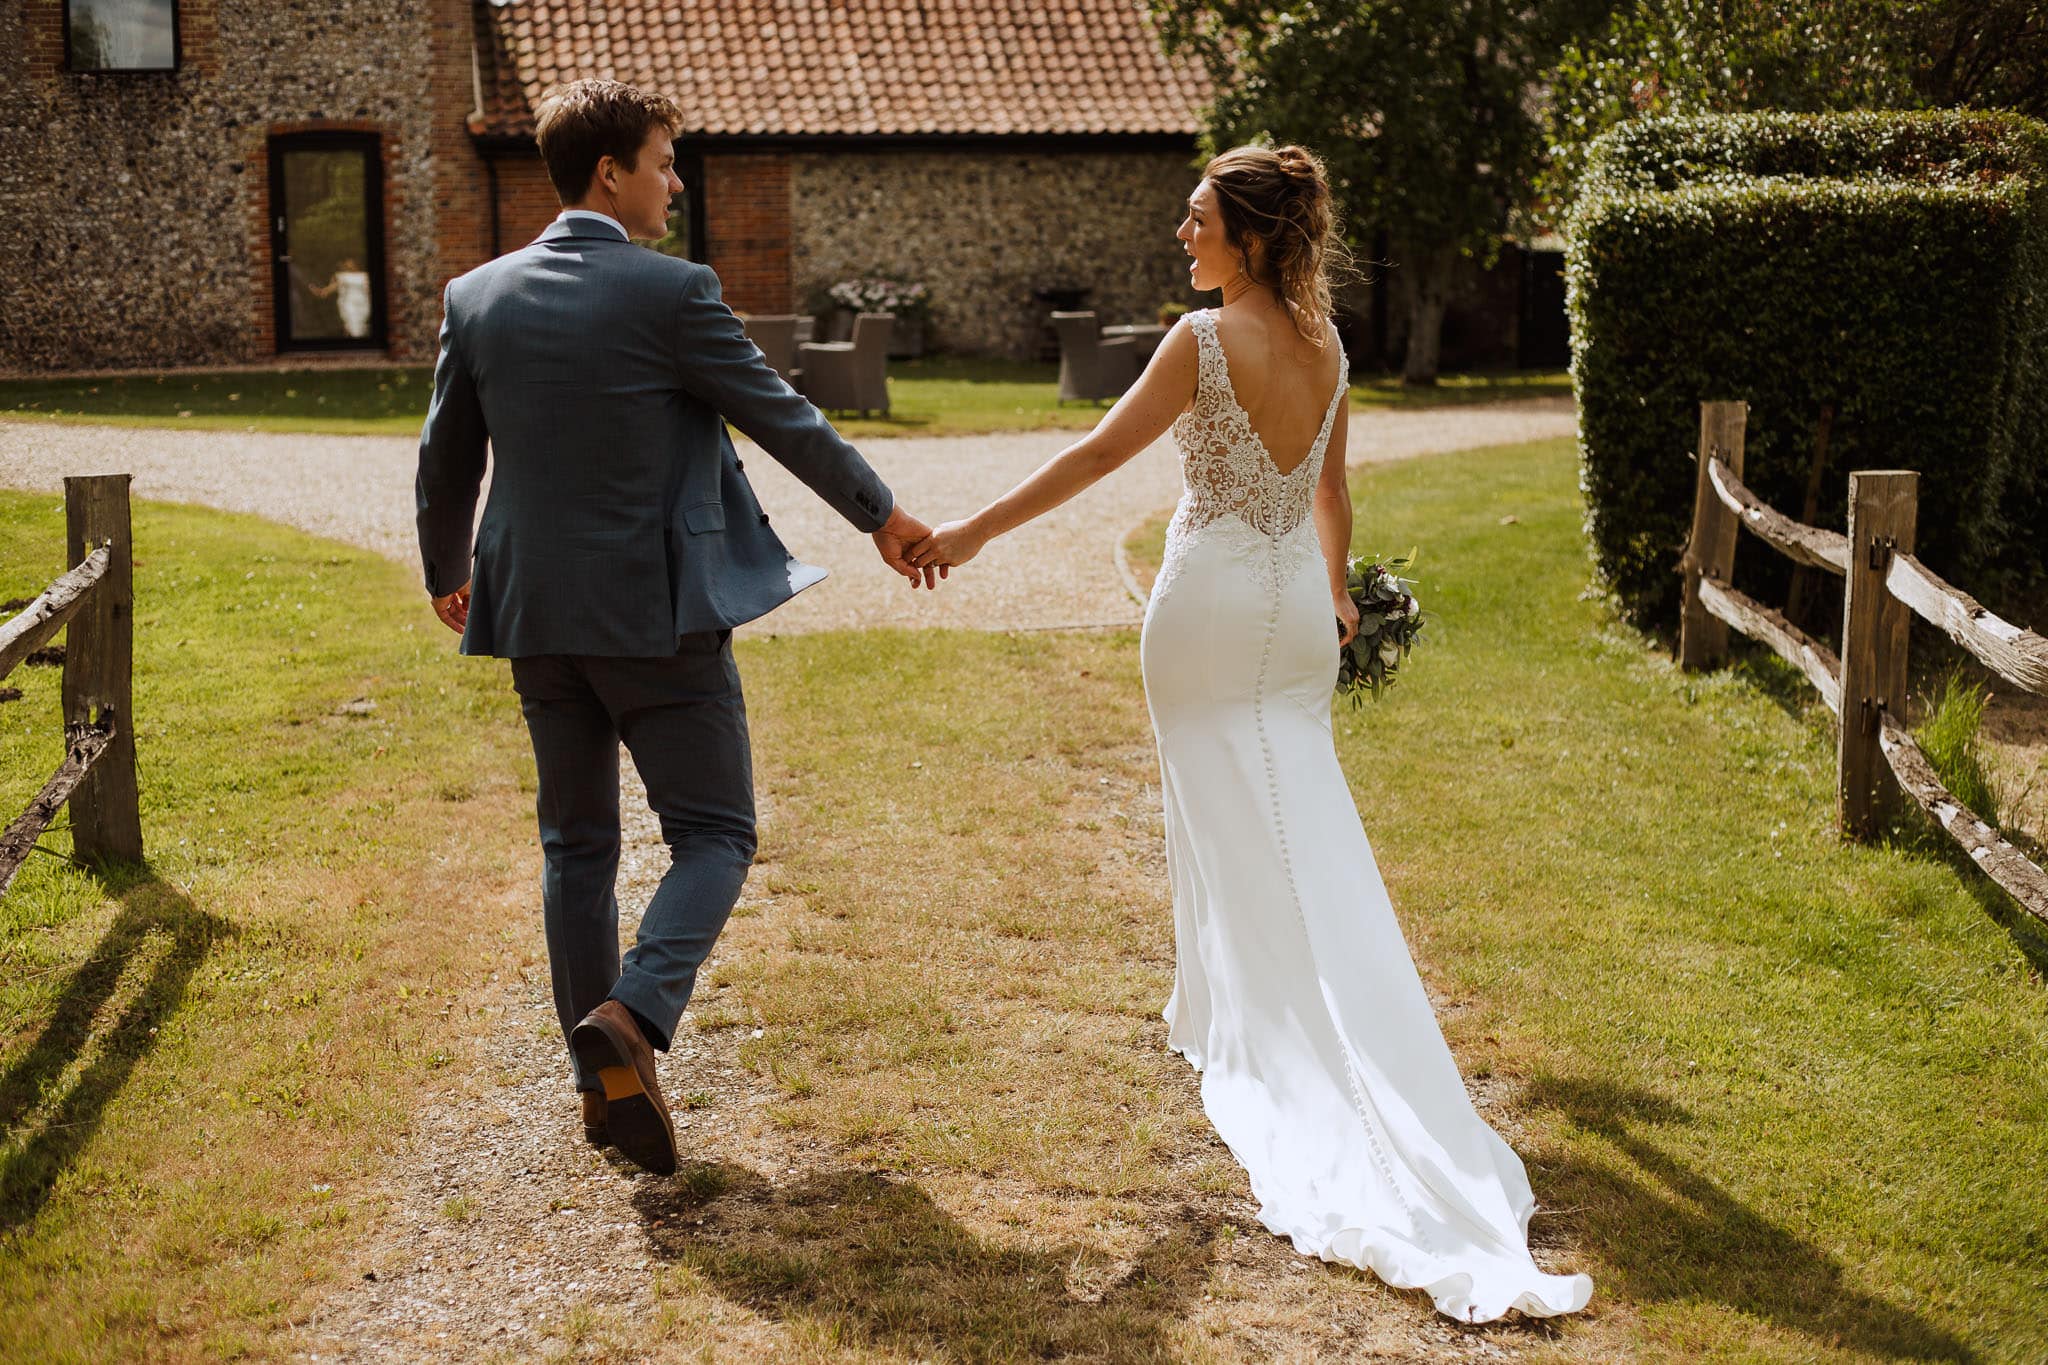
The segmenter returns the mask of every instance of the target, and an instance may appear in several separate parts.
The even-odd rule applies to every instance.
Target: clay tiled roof
[[[683,0],[679,3],[635,3],[631,0],[478,0],[477,31],[483,118],[470,124],[478,134],[531,134],[533,105],[555,84],[586,77],[617,79],[665,91],[681,104],[687,125],[679,132],[723,135],[1192,134],[1210,87],[1196,62],[1165,56],[1143,0]]]

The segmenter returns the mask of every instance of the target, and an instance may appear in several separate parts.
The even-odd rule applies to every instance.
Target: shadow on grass
[[[810,1318],[840,1339],[923,1356],[937,1352],[972,1360],[1068,1357],[1135,1361],[1171,1359],[1170,1327],[1202,1292],[1216,1230],[1194,1216],[1143,1250],[1132,1267],[1109,1283],[1084,1287],[1069,1281],[1082,1256],[1074,1246],[1035,1251],[984,1240],[939,1208],[915,1182],[868,1170],[829,1171],[781,1188],[738,1166],[696,1163],[668,1182],[644,1182],[634,1197],[658,1256],[692,1269],[726,1297],[776,1319]]]
[[[1802,671],[1783,659],[1768,647],[1733,637],[1728,670],[1754,692],[1769,701],[1790,718],[1802,724],[1810,724],[1817,708],[1833,724],[1832,717],[1819,693]]]
[[[1561,1207],[1576,1208],[1576,1242],[1596,1249],[1616,1279],[1615,1297],[1641,1302],[1693,1300],[1722,1303],[1737,1311],[1808,1335],[1829,1346],[1892,1359],[1974,1361],[1978,1356],[1967,1344],[1917,1314],[1849,1287],[1839,1264],[1819,1249],[1761,1216],[1630,1129],[1636,1124],[1689,1123],[1690,1113],[1660,1096],[1600,1081],[1542,1077],[1532,1083],[1522,1101],[1562,1112],[1582,1127],[1607,1139],[1636,1165],[1636,1174],[1591,1161],[1569,1158],[1549,1168],[1545,1192]]]
[[[156,1043],[160,1029],[176,1015],[193,974],[217,940],[233,931],[225,922],[201,910],[173,886],[132,869],[104,874],[101,882],[122,908],[91,955],[74,969],[42,1031],[0,1077],[0,1236],[34,1221],[60,1177],[97,1132],[107,1106]],[[125,993],[118,1017],[95,1024],[128,976],[146,974]],[[84,1067],[60,1096],[45,1093],[80,1059]]]
[[[1886,836],[1899,850],[1946,866],[1994,924],[1999,926],[2038,977],[2048,982],[2048,925],[2029,913],[1922,810],[1910,800],[1894,793]],[[2048,866],[2040,845],[2022,832],[2002,830],[2007,840],[2039,865]]]

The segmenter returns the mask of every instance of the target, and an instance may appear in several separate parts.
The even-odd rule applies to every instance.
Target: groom
[[[534,243],[456,278],[446,289],[433,401],[422,433],[416,494],[426,586],[440,619],[462,634],[462,653],[507,657],[536,755],[545,927],[555,1001],[589,1135],[658,1174],[676,1168],[674,1128],[656,1080],[653,1051],[667,1049],[703,962],[736,901],[756,848],[749,742],[730,633],[824,576],[788,555],[753,495],[724,424],[730,420],[874,542],[885,563],[918,585],[904,554],[929,528],[903,511],[863,458],[769,367],[724,302],[712,270],[630,244],[665,234],[680,110],[668,99],[611,81],[579,81],[550,94],[537,109],[538,144],[564,212]],[[622,740],[642,778],[673,861],[646,909],[633,950],[620,962],[614,884],[620,847],[618,749]],[[471,541],[488,441],[494,464],[490,497]]]

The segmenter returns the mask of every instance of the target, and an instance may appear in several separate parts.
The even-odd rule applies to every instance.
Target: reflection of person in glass
[[[370,335],[371,302],[368,273],[360,269],[354,257],[344,257],[327,285],[310,287],[309,292],[319,298],[337,297],[337,306],[345,333],[351,338],[364,338]]]

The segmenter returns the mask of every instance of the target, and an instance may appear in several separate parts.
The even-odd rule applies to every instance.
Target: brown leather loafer
[[[677,1153],[671,1117],[656,1080],[654,1054],[628,1010],[615,1000],[607,1000],[584,1018],[571,1033],[571,1044],[586,1076],[595,1072],[602,1086],[608,1138],[622,1155],[653,1174],[668,1175],[676,1170]]]
[[[580,1093],[583,1130],[586,1140],[593,1146],[602,1147],[608,1144],[607,1119],[607,1101],[603,1091],[584,1091]]]

